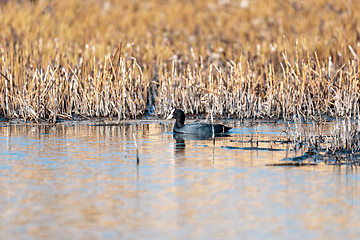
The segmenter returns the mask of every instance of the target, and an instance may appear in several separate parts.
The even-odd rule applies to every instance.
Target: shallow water
[[[0,239],[7,239],[296,239],[356,239],[360,234],[360,178],[357,169],[324,165],[301,167],[271,167],[264,164],[280,162],[285,157],[298,155],[302,152],[286,151],[287,145],[258,144],[264,150],[241,150],[228,147],[252,147],[255,143],[240,143],[244,138],[275,139],[286,125],[265,123],[247,124],[234,122],[230,123],[234,128],[229,136],[217,137],[214,145],[211,139],[202,140],[187,136],[182,140],[173,138],[171,122],[151,121],[131,121],[126,124],[117,126],[90,126],[86,123],[64,123],[53,126],[0,125],[0,211]],[[137,140],[140,164],[136,166],[136,150],[133,133]],[[269,151],[270,146],[283,151]]]

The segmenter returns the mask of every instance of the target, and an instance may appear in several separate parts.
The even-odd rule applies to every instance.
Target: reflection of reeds
[[[135,118],[149,112],[165,115],[174,106],[182,108],[188,113],[210,113],[241,118],[275,118],[317,120],[323,116],[351,116],[358,113],[359,89],[359,61],[360,47],[357,43],[360,33],[356,23],[360,21],[359,12],[347,10],[356,8],[354,1],[329,1],[326,5],[308,0],[297,3],[290,1],[280,6],[274,1],[250,1],[243,5],[230,1],[199,1],[195,5],[191,1],[167,2],[152,0],[145,3],[129,3],[125,1],[111,1],[93,0],[85,1],[59,1],[38,1],[34,4],[27,1],[10,1],[6,4],[0,2],[0,26],[1,31],[0,46],[0,116],[29,119],[35,121],[46,120],[55,121],[60,118],[114,116],[120,119]],[[117,46],[119,39],[124,43]],[[306,39],[296,40],[305,35]]]

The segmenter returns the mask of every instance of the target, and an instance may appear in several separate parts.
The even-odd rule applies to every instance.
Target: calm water
[[[360,177],[356,169],[323,165],[304,167],[269,167],[264,164],[278,162],[283,158],[301,153],[285,151],[286,146],[280,145],[273,147],[284,151],[248,150],[230,149],[224,147],[251,147],[248,143],[233,142],[248,139],[248,134],[264,139],[275,139],[285,127],[281,124],[269,124],[261,123],[254,125],[235,123],[230,136],[217,138],[214,146],[212,140],[192,139],[173,139],[171,122],[143,121],[135,121],[119,126],[90,126],[86,123],[64,123],[53,126],[0,125],[0,239],[306,239],[357,239],[360,234]],[[133,137],[135,132],[139,149],[140,165],[136,166],[136,150]],[[261,143],[259,147],[270,148],[270,143]]]

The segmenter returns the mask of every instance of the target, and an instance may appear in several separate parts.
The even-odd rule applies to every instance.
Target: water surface
[[[0,211],[0,239],[7,239],[296,239],[356,239],[360,234],[360,178],[356,168],[323,165],[302,167],[270,167],[265,164],[278,162],[285,157],[298,155],[302,152],[286,151],[287,145],[260,143],[258,147],[279,149],[284,151],[254,150],[243,150],[235,148],[257,146],[256,143],[242,143],[245,138],[272,139],[278,137],[286,126],[280,123],[262,123],[248,124],[233,122],[230,136],[217,137],[214,144],[212,139],[198,139],[191,137],[173,139],[171,122],[151,121],[131,121],[126,124],[110,126],[91,126],[87,123],[63,123],[53,126],[9,125],[3,124],[0,128]],[[133,135],[135,133],[139,154],[140,164],[136,165],[136,150]]]

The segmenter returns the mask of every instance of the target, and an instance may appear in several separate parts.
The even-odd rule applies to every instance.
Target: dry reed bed
[[[116,117],[120,119],[133,118],[149,113],[165,115],[174,107],[181,107],[188,113],[195,114],[204,112],[240,118],[274,118],[316,120],[324,116],[358,116],[359,91],[360,15],[356,10],[354,1],[304,1],[300,3],[293,1],[283,1],[281,5],[276,1],[199,1],[165,2],[153,0],[146,3],[136,2],[94,0],[84,1],[65,1],[38,1],[34,4],[26,1],[1,3],[0,18],[1,37],[0,44],[0,116],[11,118],[21,118],[38,122],[44,120],[55,121],[60,118],[70,119],[74,117]]]
[[[183,66],[174,60],[173,67],[169,70],[159,67],[155,73],[156,78],[150,79],[144,76],[136,58],[113,58],[107,55],[103,65],[95,65],[90,75],[84,77],[82,63],[74,67],[69,66],[61,68],[49,65],[45,68],[34,69],[28,68],[19,69],[27,80],[21,84],[15,79],[10,67],[2,70],[0,110],[2,116],[30,119],[37,121],[44,119],[56,120],[57,117],[70,118],[75,115],[86,117],[116,116],[120,118],[134,118],[154,108],[156,112],[161,115],[167,114],[172,107],[179,107],[192,114],[205,112],[241,118],[274,118],[315,120],[324,116],[347,116],[358,115],[359,111],[359,66],[358,61],[351,61],[343,67],[338,69],[332,69],[326,65],[310,59],[302,60],[300,64],[296,61],[291,63],[284,52],[284,61],[280,64],[282,69],[279,73],[275,73],[272,63],[265,67],[262,75],[252,70],[248,63],[244,66],[238,62],[230,61],[220,68],[214,62],[207,66],[197,62]]]

